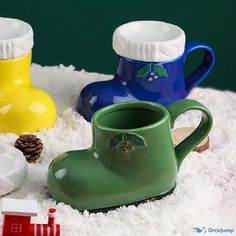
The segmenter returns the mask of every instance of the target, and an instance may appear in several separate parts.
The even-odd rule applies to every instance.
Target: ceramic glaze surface
[[[207,46],[199,42],[191,42],[186,44],[185,51],[183,55],[174,60],[165,62],[145,62],[133,60],[123,57],[119,57],[118,62],[118,67],[117,72],[113,80],[102,82],[97,82],[90,84],[83,89],[78,99],[78,111],[88,120],[90,120],[95,111],[103,107],[116,103],[127,101],[141,100],[155,102],[167,106],[174,102],[187,97],[192,88],[193,88],[208,75],[212,68],[215,60],[213,51]],[[202,64],[193,72],[185,78],[184,75],[184,63],[188,55],[193,51],[198,49],[202,49],[205,51],[205,55]]]
[[[0,17],[0,59],[11,59],[15,58],[20,57],[30,52],[33,46],[33,31],[30,25],[27,23],[17,19],[8,18]]]
[[[0,170],[0,195],[3,195],[8,193],[21,186],[28,174],[28,168],[27,163],[24,156],[23,155],[19,150],[9,145],[4,144],[0,144],[0,163],[1,161]]]
[[[183,30],[179,27],[175,25],[164,22],[156,21],[133,21],[120,26],[116,29],[113,35],[113,48],[118,55],[128,58],[136,60],[149,62],[150,61],[155,62],[159,62],[172,60],[182,55],[184,51],[185,45],[185,34]]]
[[[15,59],[4,60],[0,60],[0,132],[10,132],[18,134],[26,132],[32,133],[44,128],[48,128],[53,125],[56,117],[56,112],[55,105],[50,96],[40,89],[33,87],[30,76],[31,52],[23,56]]]
[[[171,40],[177,38],[182,34],[181,29],[176,26],[164,23],[158,22],[152,21],[154,22],[150,22],[149,21],[148,26],[144,20],[143,22],[133,23],[130,28],[129,26],[122,30],[122,33],[128,38],[132,40],[141,41],[147,41],[151,42]],[[159,28],[157,32],[157,27]]]
[[[209,111],[201,104],[195,101],[189,100],[181,100],[166,108],[159,104],[148,102],[137,101],[115,104],[101,109],[95,113],[92,120],[93,130],[93,143],[92,147],[86,150],[70,151],[63,153],[53,160],[49,168],[48,177],[48,188],[51,195],[59,202],[63,202],[79,210],[94,210],[115,207],[140,201],[152,197],[162,195],[169,192],[175,186],[176,176],[182,162],[189,152],[197,146],[206,136],[209,132],[212,126],[212,117]],[[195,131],[180,144],[174,147],[171,136],[170,129],[177,117],[188,110],[199,110],[203,113],[201,122]]]
[[[10,39],[25,36],[23,35],[28,34],[31,29],[31,27],[26,23],[16,19],[6,18],[1,17],[0,20],[0,30],[4,31],[0,33],[0,40],[8,40]],[[7,31],[4,29],[8,29]]]

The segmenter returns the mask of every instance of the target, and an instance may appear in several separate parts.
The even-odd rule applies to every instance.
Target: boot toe
[[[127,86],[123,85],[120,81],[115,80],[112,80],[108,81],[104,81],[92,83],[88,85],[82,90],[80,95],[78,99],[78,104],[77,109],[79,113],[83,115],[86,120],[90,121],[92,117],[93,114],[98,110],[104,107],[112,104],[126,101],[130,101],[137,100],[137,98],[131,94],[131,93]]]

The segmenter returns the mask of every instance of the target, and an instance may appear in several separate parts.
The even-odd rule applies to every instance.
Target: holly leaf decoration
[[[118,134],[114,136],[109,140],[109,147],[112,148],[116,148],[123,140],[123,134]]]
[[[137,77],[143,77],[147,75],[147,73],[151,70],[151,66],[152,65],[148,64],[143,66],[137,71]]]
[[[132,133],[129,133],[125,134],[125,135],[128,141],[134,145],[136,147],[141,147],[146,146],[146,144],[145,140],[142,136]]]
[[[168,77],[168,74],[166,68],[163,67],[163,66],[156,64],[154,65],[153,66],[153,70],[159,75],[157,76],[164,77]]]
[[[112,148],[116,149],[129,144],[133,145],[133,147],[142,147],[146,146],[146,144],[145,140],[142,136],[132,133],[119,133],[121,134],[114,135],[114,136],[110,138],[109,143],[109,147]],[[127,144],[123,143],[126,142]]]

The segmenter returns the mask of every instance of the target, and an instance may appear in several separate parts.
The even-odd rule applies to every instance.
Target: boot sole
[[[137,206],[144,203],[152,202],[158,200],[160,200],[165,197],[173,193],[174,189],[175,189],[176,185],[167,192],[163,194],[149,198],[139,201],[135,202],[122,205],[106,208],[104,208],[93,210],[86,210],[90,213],[106,213],[112,210],[114,210],[118,209],[118,208],[123,206],[127,207],[131,205]],[[83,212],[82,210],[81,212]]]

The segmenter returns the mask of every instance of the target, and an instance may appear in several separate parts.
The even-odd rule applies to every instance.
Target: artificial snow
[[[75,111],[78,94],[85,85],[94,81],[111,79],[113,77],[94,73],[88,73],[84,71],[76,71],[73,66],[67,67],[63,66],[45,67],[33,64],[32,69],[32,78],[35,85],[47,91],[54,99],[57,105],[58,115],[55,125],[47,130],[43,130],[37,134],[44,144],[41,163],[29,164],[29,175],[23,186],[11,193],[6,197],[37,200],[39,204],[39,216],[33,218],[33,222],[47,222],[47,214],[48,208],[56,206],[58,212],[57,223],[61,224],[61,236],[106,235],[123,236],[138,235],[183,236],[198,235],[193,232],[193,227],[224,228],[234,228],[234,233],[218,233],[222,235],[236,235],[236,128],[236,94],[232,92],[198,88],[194,89],[189,98],[195,99],[207,106],[214,116],[214,124],[210,136],[210,149],[202,153],[191,152],[184,161],[180,169],[177,180],[177,185],[174,193],[159,201],[143,204],[137,207],[133,206],[124,207],[105,213],[90,214],[86,211],[81,213],[62,203],[57,204],[53,199],[49,198],[46,185],[48,166],[55,156],[67,150],[88,148],[92,143],[91,127],[90,123],[86,121]],[[200,118],[200,112],[187,112],[177,120],[175,128],[196,126]],[[0,134],[1,141],[13,145],[18,136],[12,134]],[[217,233],[207,233],[203,235],[214,235]],[[2,216],[0,217],[0,224],[2,224]],[[0,200],[0,209],[2,204]]]

